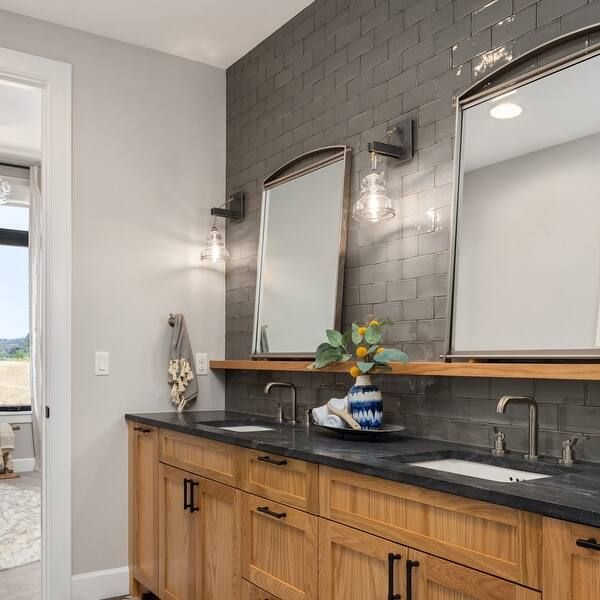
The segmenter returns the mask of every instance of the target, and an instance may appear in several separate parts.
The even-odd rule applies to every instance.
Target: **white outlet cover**
[[[208,375],[208,353],[195,353],[196,371],[196,375],[200,376],[204,376]]]
[[[110,372],[110,357],[109,352],[105,351],[97,351],[95,354],[95,376],[108,376]]]

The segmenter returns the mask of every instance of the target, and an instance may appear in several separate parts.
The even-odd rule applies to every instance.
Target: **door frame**
[[[0,78],[40,88],[42,92],[42,179],[40,271],[37,281],[30,283],[36,286],[41,308],[40,330],[41,334],[40,355],[42,370],[40,381],[41,403],[49,409],[49,418],[41,419],[42,441],[42,600],[71,600],[71,301],[71,126],[72,116],[71,93],[71,64],[64,63],[0,47]]]

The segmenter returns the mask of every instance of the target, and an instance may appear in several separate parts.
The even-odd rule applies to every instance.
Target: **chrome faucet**
[[[264,390],[268,395],[273,387],[284,387],[289,388],[291,393],[292,409],[292,417],[291,421],[296,423],[296,389],[295,385],[291,383],[279,382],[271,382],[266,385]],[[278,421],[281,423],[285,421],[283,408],[280,402],[277,402],[278,416]]]
[[[504,413],[508,404],[512,402],[526,403],[529,407],[529,450],[525,457],[526,460],[535,461],[538,459],[537,450],[538,442],[537,438],[538,434],[538,407],[534,398],[525,396],[518,396],[504,395],[499,401],[497,407],[497,413]]]

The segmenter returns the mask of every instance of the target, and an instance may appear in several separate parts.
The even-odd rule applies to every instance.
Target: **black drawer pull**
[[[577,539],[576,545],[580,547],[597,551],[600,551],[600,543],[594,538],[587,539]]]
[[[152,429],[137,426],[133,428],[134,431],[144,433],[151,433],[152,431]]]
[[[388,553],[388,600],[401,600],[401,594],[394,594],[394,565],[395,561],[400,560],[401,556],[400,554]]]
[[[288,515],[285,512],[279,513],[272,511],[267,507],[269,506],[266,506],[262,507],[257,507],[257,511],[264,514],[280,519],[284,518]]]
[[[190,481],[190,504],[189,508],[191,513],[194,513],[199,511],[199,507],[194,506],[194,489],[199,486],[199,483],[192,480],[188,480]]]
[[[191,479],[185,478],[183,481],[183,494],[184,498],[183,507],[184,511],[188,510],[189,509],[191,505],[189,499],[189,484],[191,483]]]
[[[256,459],[261,462],[264,462],[278,466],[282,466],[287,465],[287,460],[277,460],[273,459],[269,456],[260,456]]]
[[[413,568],[419,567],[419,561],[407,560],[406,563],[406,600],[412,600],[412,572]]]

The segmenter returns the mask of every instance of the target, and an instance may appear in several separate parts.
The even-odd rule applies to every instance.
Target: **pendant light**
[[[353,207],[353,218],[358,221],[374,222],[382,222],[394,217],[396,213],[393,200],[388,195],[386,188],[385,176],[382,171],[377,171],[377,152],[371,151],[371,170],[361,181],[360,197]]]
[[[411,160],[413,156],[412,133],[412,118],[408,116],[387,131],[384,139],[389,140],[393,135],[399,140],[397,144],[393,144],[381,142],[370,142],[367,147],[371,157],[371,170],[361,181],[360,195],[354,204],[352,210],[353,218],[357,221],[372,223],[379,223],[393,218],[396,214],[394,202],[387,193],[385,176],[382,170],[378,170],[378,156],[384,156],[403,161]]]
[[[226,247],[225,242],[221,233],[216,226],[216,216],[215,218],[212,227],[206,239],[206,244],[201,251],[201,262],[211,262],[213,263],[230,261],[230,252]]]
[[[205,245],[201,251],[201,261],[216,263],[229,261],[231,256],[230,252],[227,248],[222,234],[216,226],[217,216],[234,221],[239,221],[243,220],[245,212],[245,199],[243,191],[231,195],[227,201],[218,207],[211,208],[211,214],[214,217],[211,229],[207,236]]]

